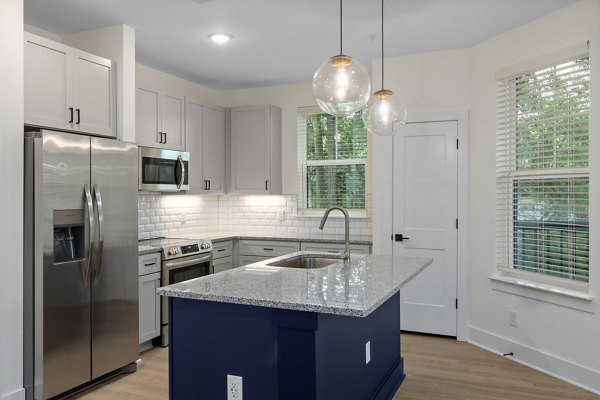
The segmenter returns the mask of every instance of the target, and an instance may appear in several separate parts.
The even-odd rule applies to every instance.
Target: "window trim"
[[[516,295],[544,302],[574,309],[594,314],[596,310],[594,299],[589,293],[589,288],[579,290],[572,288],[566,288],[557,284],[541,282],[536,275],[533,280],[528,278],[519,276],[512,271],[508,274],[499,271],[495,274],[488,277],[493,290]]]
[[[367,157],[363,159],[322,160],[308,160],[306,151],[302,152],[303,147],[299,144],[301,139],[306,140],[306,131],[301,135],[298,129],[298,118],[311,113],[326,113],[316,106],[302,106],[297,108],[296,116],[297,120],[296,126],[297,132],[297,158],[298,156],[297,170],[298,188],[296,193],[297,197],[297,216],[309,219],[323,216],[326,208],[310,208],[306,207],[308,199],[308,189],[306,183],[308,172],[308,167],[315,166],[335,166],[358,165],[364,165],[365,173],[365,185],[364,189],[365,197],[365,208],[348,208],[348,212],[351,218],[356,219],[370,219],[369,193],[367,192],[369,175],[369,144],[368,131],[366,140],[367,150]],[[329,218],[338,219],[337,212]],[[339,218],[344,217],[340,214]]]
[[[524,296],[593,313],[594,309],[591,303],[592,298],[590,294],[591,259],[588,259],[588,278],[586,282],[521,270],[514,267],[514,224],[510,222],[510,216],[515,210],[514,206],[507,204],[505,209],[501,209],[497,203],[495,213],[505,215],[504,221],[508,225],[504,227],[508,242],[506,252],[507,259],[501,264],[496,257],[496,271],[490,278],[493,289]],[[591,169],[589,165],[585,167],[517,170],[515,165],[508,161],[501,161],[504,165],[501,170],[497,170],[496,187],[497,192],[502,184],[508,185],[503,194],[513,197],[513,182],[526,179],[565,179],[586,177],[591,181]],[[570,61],[577,57],[585,56],[589,57],[589,41],[565,48],[538,58],[500,69],[496,73],[496,81],[511,80],[516,76],[551,67]],[[505,111],[507,125],[500,130],[496,130],[497,142],[505,147],[508,151],[503,157],[509,157],[509,154],[516,154],[516,141],[505,144],[498,140],[498,136],[503,136],[506,141],[515,135],[516,129],[516,111],[511,108]],[[588,161],[591,157],[592,147],[590,141],[592,134],[590,125],[588,129]],[[516,87],[512,84],[506,91],[511,96],[516,97]],[[496,148],[496,163],[500,154]],[[495,239],[497,254],[498,238],[498,234]],[[591,185],[588,189],[588,196],[591,195]],[[588,214],[588,222],[591,228],[591,219]],[[587,117],[592,117],[591,108]],[[495,229],[499,230],[498,221]],[[592,203],[588,203],[589,211]],[[497,113],[500,108],[496,107]]]

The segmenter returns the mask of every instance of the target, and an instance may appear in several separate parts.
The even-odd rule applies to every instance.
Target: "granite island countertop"
[[[257,306],[359,317],[366,317],[397,292],[420,272],[432,263],[432,258],[414,257],[400,257],[354,254],[347,265],[341,260],[324,268],[302,269],[272,266],[270,264],[293,257],[310,256],[331,257],[330,253],[301,251],[255,263],[207,276],[159,288],[156,293],[165,296]]]

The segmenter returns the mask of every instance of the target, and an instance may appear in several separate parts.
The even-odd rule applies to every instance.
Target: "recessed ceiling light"
[[[232,37],[231,35],[216,33],[218,34],[212,34],[210,35],[210,39],[219,44],[223,44],[228,42]]]

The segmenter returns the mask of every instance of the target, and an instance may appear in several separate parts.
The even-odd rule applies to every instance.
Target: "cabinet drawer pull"
[[[338,253],[338,251],[329,250],[326,252],[331,253]]]
[[[148,263],[144,262],[144,266],[148,267],[151,266],[156,265],[156,262],[154,262]]]
[[[217,252],[227,251],[226,250],[225,248],[224,248],[222,249],[218,249]]]
[[[263,248],[264,251],[272,251],[275,249],[271,248]]]

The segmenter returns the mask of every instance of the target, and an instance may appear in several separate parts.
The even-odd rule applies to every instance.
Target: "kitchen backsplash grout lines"
[[[312,238],[337,238],[344,233],[343,219],[329,219],[323,231],[318,229],[319,218],[308,218],[297,215],[297,195],[269,196],[254,196],[216,195],[202,196],[141,192],[138,196],[138,225],[139,239],[160,236],[175,237],[192,233],[222,231],[280,233],[287,236],[308,236]],[[370,218],[351,221],[349,233],[353,236],[372,236],[372,226]],[[368,197],[368,206],[372,203]]]

